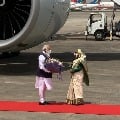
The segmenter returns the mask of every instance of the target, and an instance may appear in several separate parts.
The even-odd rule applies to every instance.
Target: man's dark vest
[[[36,76],[37,75],[38,77],[51,78],[52,78],[52,73],[45,72],[45,71],[39,68],[39,64],[38,67]],[[45,62],[46,60],[46,59],[50,58],[49,57],[43,53],[40,53],[41,56],[42,54],[45,58]],[[39,62],[38,61],[38,63],[39,63]]]

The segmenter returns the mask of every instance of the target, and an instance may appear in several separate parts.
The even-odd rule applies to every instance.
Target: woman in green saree
[[[83,95],[83,82],[88,86],[89,86],[89,82],[88,73],[87,74],[88,70],[86,60],[86,55],[80,50],[82,49],[78,49],[77,52],[74,53],[75,56],[75,60],[73,61],[72,66],[70,70],[71,74],[71,79],[67,95],[67,101],[66,99],[67,104],[74,104],[79,105],[84,104]]]

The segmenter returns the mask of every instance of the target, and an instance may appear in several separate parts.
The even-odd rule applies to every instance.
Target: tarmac
[[[43,44],[49,44],[53,47],[52,52],[53,50],[52,56],[59,59],[63,62],[65,67],[62,73],[63,80],[61,81],[57,79],[57,74],[53,74],[53,90],[47,93],[46,97],[48,101],[52,101],[63,102],[65,101],[68,88],[70,81],[70,77],[69,66],[73,59],[73,53],[76,49],[80,48],[86,53],[89,72],[90,82],[90,87],[84,85],[84,100],[93,104],[115,104],[120,105],[120,43],[119,38],[115,38],[111,42],[108,37],[105,41],[95,41],[94,37],[88,36],[87,40],[83,33],[84,33],[85,27],[86,26],[88,17],[90,12],[71,12],[65,24],[56,34],[51,41],[47,41],[37,46],[27,50],[21,52],[19,56],[7,58],[0,57],[0,101],[38,101],[38,91],[34,88],[35,80],[35,74],[37,66],[37,59],[40,52]],[[15,112],[4,111],[0,111],[0,120],[58,120],[120,120],[120,116],[105,115],[71,114],[57,113],[25,112],[21,112],[13,111]],[[111,12],[107,12],[108,18],[110,22]],[[116,14],[116,19],[119,19],[119,11]]]

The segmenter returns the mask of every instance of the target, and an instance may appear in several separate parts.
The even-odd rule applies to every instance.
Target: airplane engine
[[[64,24],[68,16],[69,8],[69,0],[0,0],[0,52],[11,52],[23,50],[37,45],[46,40],[58,31]]]

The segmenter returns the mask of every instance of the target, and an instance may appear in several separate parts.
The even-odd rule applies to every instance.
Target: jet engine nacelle
[[[58,31],[64,24],[68,16],[69,8],[69,0],[1,0],[0,3],[0,52],[6,52],[11,51],[11,52],[23,50],[37,45],[44,41]]]

